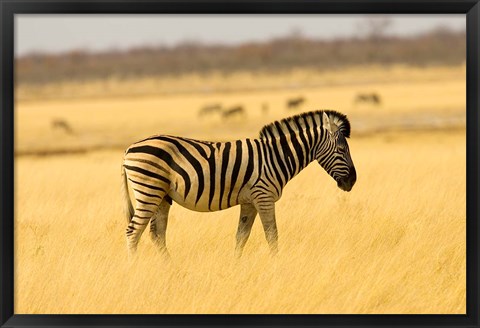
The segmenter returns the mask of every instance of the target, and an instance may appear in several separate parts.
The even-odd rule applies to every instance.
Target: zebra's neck
[[[278,181],[280,189],[282,188],[295,176],[313,161],[318,150],[323,148],[322,143],[323,128],[317,125],[314,129],[299,131],[295,131],[295,133],[276,135],[266,139],[260,139],[264,145],[263,155],[265,164],[264,169],[264,174],[274,177],[274,181]]]

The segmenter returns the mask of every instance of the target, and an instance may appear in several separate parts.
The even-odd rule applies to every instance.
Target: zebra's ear
[[[329,133],[331,134],[335,133],[338,129],[338,127],[333,121],[332,119],[331,121],[329,117],[324,111],[323,116],[323,124]]]

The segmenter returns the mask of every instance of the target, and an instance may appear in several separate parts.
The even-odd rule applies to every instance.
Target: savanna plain
[[[183,77],[210,87],[209,91],[139,95],[109,93],[102,84],[80,85],[41,91],[52,95],[63,93],[65,97],[44,99],[18,97],[15,108],[15,314],[104,313],[215,313],[404,314],[465,314],[466,290],[466,149],[465,126],[465,66],[415,69],[404,67],[392,68],[388,75],[374,67],[325,73],[322,86],[310,72],[295,72],[299,80],[308,81],[300,87],[288,84],[289,76],[243,76]],[[234,259],[235,234],[239,218],[239,207],[212,213],[193,212],[174,204],[170,212],[166,241],[172,259],[168,262],[158,254],[147,233],[140,240],[137,259],[128,259],[126,245],[120,174],[123,152],[130,143],[153,134],[169,134],[216,141],[257,136],[262,126],[280,118],[316,109],[334,109],[348,115],[352,126],[352,135],[348,141],[358,177],[352,192],[344,193],[317,163],[312,163],[287,185],[276,207],[279,236],[279,255],[271,258],[258,216],[241,260]],[[223,119],[215,114],[198,117],[200,107],[217,102],[231,106],[242,104],[247,115]],[[129,90],[132,85],[146,90],[168,85],[168,81],[139,81],[130,85],[110,80],[114,90]],[[355,102],[356,94],[374,92],[381,96],[381,104]],[[305,103],[295,110],[287,110],[285,100],[297,96],[305,97]],[[69,90],[96,91],[96,96],[68,98]],[[264,85],[257,90],[244,89],[252,80]],[[216,92],[215,85],[228,85],[230,89]]]

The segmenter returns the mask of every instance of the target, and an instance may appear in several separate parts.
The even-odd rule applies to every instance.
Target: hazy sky
[[[15,52],[16,56],[35,51],[56,53],[76,49],[99,51],[111,49],[125,49],[133,46],[150,45],[171,45],[187,40],[194,40],[212,43],[225,43],[232,44],[248,41],[259,41],[287,34],[296,29],[302,31],[305,36],[325,39],[357,35],[362,33],[366,17],[391,17],[391,24],[388,30],[390,34],[409,35],[423,32],[442,25],[458,30],[465,29],[465,15],[368,15],[203,15],[32,15],[23,14],[15,16]]]

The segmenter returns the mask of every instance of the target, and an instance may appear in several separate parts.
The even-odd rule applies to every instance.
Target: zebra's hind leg
[[[158,209],[158,204],[141,201],[137,199],[135,211],[133,216],[126,229],[127,245],[130,255],[134,255],[136,251],[139,240],[146,227],[155,213]]]
[[[252,204],[242,204],[241,209],[239,223],[237,232],[236,237],[236,243],[235,254],[236,258],[240,258],[242,255],[244,247],[249,237],[253,223],[257,214],[257,210],[255,208]]]
[[[275,256],[278,252],[278,235],[275,216],[275,204],[273,201],[266,203],[262,202],[262,203],[256,205],[257,207],[264,230],[267,241],[269,245],[271,254]]]
[[[167,250],[166,245],[166,231],[167,227],[169,210],[172,203],[172,200],[167,194],[163,199],[159,206],[158,210],[150,222],[150,235],[152,240],[157,247],[161,254],[168,258],[170,257]]]

